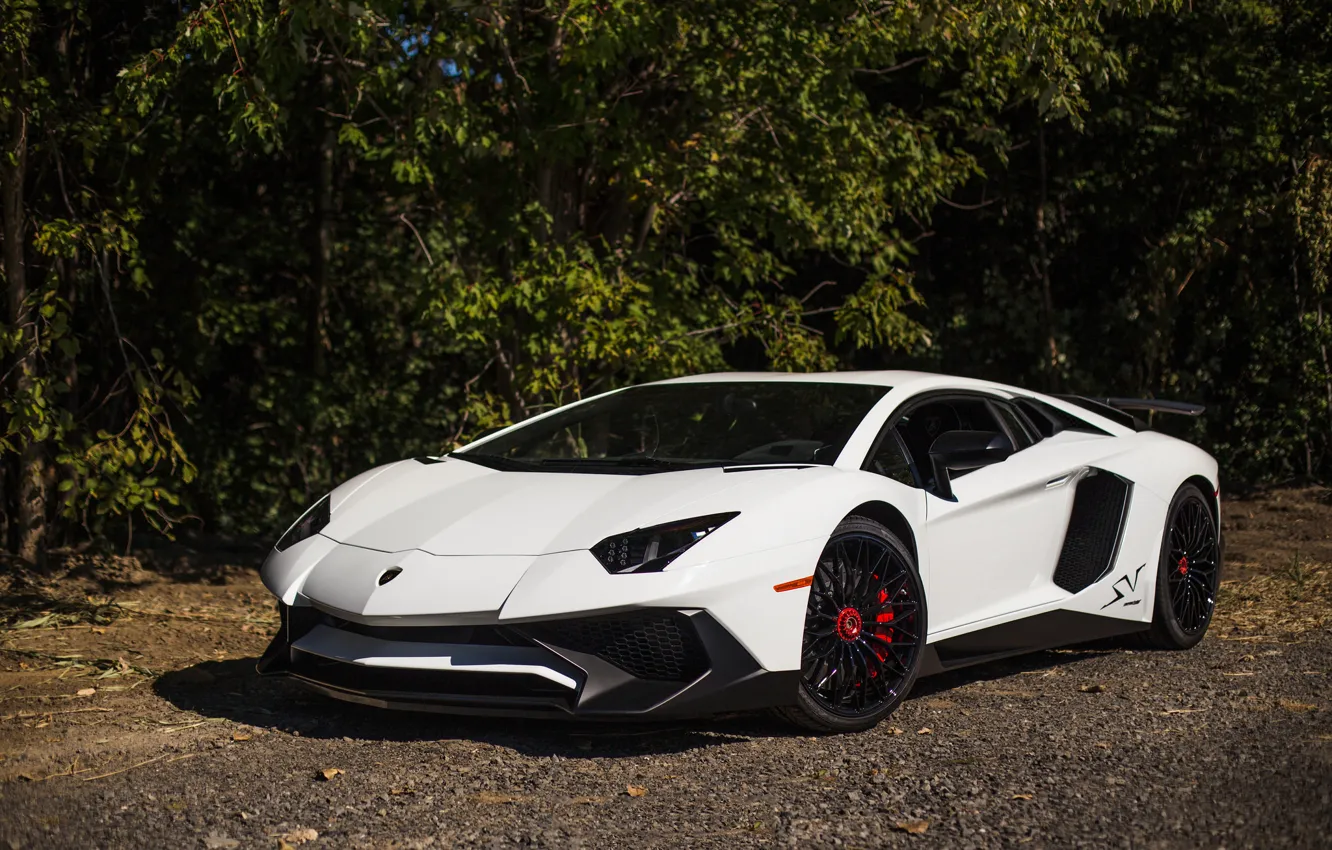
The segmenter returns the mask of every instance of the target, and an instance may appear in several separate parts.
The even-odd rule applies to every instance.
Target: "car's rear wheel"
[[[909,691],[919,671],[926,631],[926,608],[923,590],[911,553],[893,533],[879,523],[860,517],[849,517],[836,528],[818,560],[807,606],[802,652],[801,683],[795,705],[781,710],[784,717],[806,728],[821,732],[851,732],[869,729],[894,710]]]
[[[1207,498],[1196,486],[1187,483],[1178,490],[1170,506],[1162,542],[1152,626],[1146,637],[1148,644],[1163,649],[1189,649],[1201,641],[1212,618],[1221,570],[1220,544],[1216,521]]]

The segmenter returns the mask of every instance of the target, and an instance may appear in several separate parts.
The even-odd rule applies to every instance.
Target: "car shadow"
[[[579,758],[663,755],[762,738],[803,736],[810,734],[773,716],[759,712],[673,722],[655,721],[619,722],[553,718],[535,719],[475,717],[422,712],[392,711],[338,701],[307,690],[287,678],[259,676],[255,669],[256,657],[222,661],[207,661],[160,676],[153,684],[154,692],[177,708],[205,716],[315,739],[351,739],[401,742],[463,740],[504,746],[527,755]],[[907,700],[924,698],[974,683],[1063,666],[1118,650],[1111,646],[1089,646],[1040,652],[930,676],[917,682]]]
[[[914,685],[908,700],[923,698],[959,688],[971,684],[1002,679],[1015,675],[1071,666],[1080,661],[1123,651],[1123,646],[1110,640],[1068,647],[1039,651],[944,672],[920,679]]]
[[[761,713],[681,722],[648,721],[610,722],[554,718],[492,718],[425,712],[393,711],[343,702],[304,689],[298,683],[281,677],[263,677],[255,672],[256,657],[223,661],[207,661],[160,676],[153,684],[154,692],[180,710],[315,739],[350,739],[400,742],[462,740],[505,746],[527,755],[578,758],[661,755],[753,739],[796,734],[789,727]]]

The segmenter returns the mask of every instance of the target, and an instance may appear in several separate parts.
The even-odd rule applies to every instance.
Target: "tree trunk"
[[[314,243],[312,277],[307,324],[307,347],[309,364],[313,375],[321,379],[327,372],[326,351],[328,344],[326,325],[332,259],[334,183],[334,151],[336,139],[331,127],[326,126],[319,145],[314,204]],[[327,79],[323,91],[328,92],[332,87]]]
[[[1058,390],[1058,368],[1059,354],[1054,325],[1054,313],[1050,272],[1050,264],[1047,241],[1046,209],[1048,204],[1047,189],[1047,167],[1044,126],[1038,129],[1038,142],[1040,181],[1040,195],[1036,215],[1036,232],[1040,268],[1039,273],[1041,289],[1042,320],[1045,333],[1048,359],[1046,363],[1047,387],[1050,391]]]
[[[17,399],[30,392],[41,365],[35,351],[35,333],[28,325],[32,317],[29,309],[25,258],[26,224],[24,218],[24,194],[27,159],[27,115],[22,99],[27,57],[24,50],[18,49],[5,58],[4,84],[11,103],[5,122],[6,138],[0,170],[0,212],[3,216],[3,258],[8,312],[7,319],[11,326],[22,329],[23,337],[12,365],[10,390]],[[45,446],[20,434],[17,462],[5,482],[13,491],[8,500],[14,509],[16,555],[32,563],[40,563],[44,554],[45,532]]]

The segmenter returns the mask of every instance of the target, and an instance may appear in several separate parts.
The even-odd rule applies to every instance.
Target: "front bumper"
[[[411,617],[397,618],[389,625],[372,625],[344,618],[298,597],[295,605],[281,604],[282,628],[258,664],[260,673],[289,676],[327,696],[375,706],[451,713],[526,716],[645,718],[697,716],[793,704],[799,683],[799,671],[768,672],[708,611],[644,608],[612,615],[461,626],[414,625]]]

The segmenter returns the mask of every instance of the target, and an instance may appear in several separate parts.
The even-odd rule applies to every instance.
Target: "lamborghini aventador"
[[[260,672],[287,675],[331,697],[385,707],[494,714],[653,718],[771,708],[811,730],[852,731],[871,727],[898,706],[918,677],[1019,653],[1120,635],[1161,648],[1186,649],[1200,641],[1211,619],[1221,568],[1217,463],[1203,450],[1148,428],[1137,414],[1203,412],[1198,406],[1162,401],[1050,396],[983,381],[921,373],[891,371],[814,374],[711,374],[630,387],[567,404],[441,455],[408,459],[369,470],[324,495],[281,536],[263,566],[263,581],[279,600],[282,629],[260,661]]]

